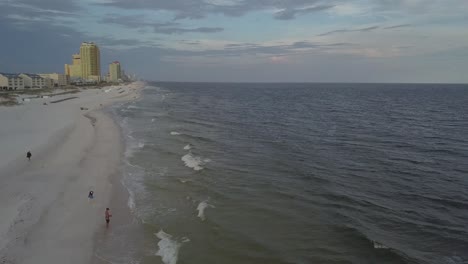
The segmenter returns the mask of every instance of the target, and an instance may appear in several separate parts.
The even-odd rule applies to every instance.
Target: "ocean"
[[[217,264],[334,263],[407,263],[460,264],[468,261],[468,86],[431,84],[318,84],[296,83],[291,84],[189,83],[148,83],[139,101],[117,106],[112,110],[122,129],[126,145],[122,182],[129,193],[128,205],[134,218],[133,227],[116,229],[114,234],[127,249],[114,254],[113,263]]]

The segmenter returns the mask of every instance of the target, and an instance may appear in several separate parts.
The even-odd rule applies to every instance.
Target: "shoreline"
[[[134,258],[133,254],[137,251],[142,248],[143,235],[142,224],[133,213],[128,204],[130,197],[129,191],[123,182],[126,173],[125,154],[127,143],[124,133],[124,129],[120,125],[117,114],[113,108],[115,104],[103,110],[104,114],[108,116],[116,126],[118,130],[121,148],[120,155],[120,161],[118,167],[118,172],[111,176],[109,180],[112,186],[111,192],[109,196],[109,206],[115,218],[111,219],[109,229],[102,228],[95,231],[93,242],[93,254],[90,263],[95,264],[124,263],[134,263]],[[119,102],[116,108],[130,103],[130,100],[125,102]],[[122,252],[131,252],[129,254]],[[125,243],[121,242],[125,239]]]
[[[100,230],[105,227],[104,210],[110,203],[117,190],[114,186],[118,185],[115,181],[120,172],[124,146],[122,141],[120,128],[115,120],[103,109],[115,103],[137,99],[144,83],[134,83],[129,85],[107,89],[82,91],[76,95],[80,98],[45,106],[41,104],[44,99],[25,105],[15,106],[10,110],[0,109],[0,117],[8,122],[9,128],[2,131],[5,136],[0,143],[9,147],[5,152],[0,150],[1,157],[7,158],[0,166],[0,207],[2,211],[0,222],[0,262],[5,263],[52,263],[66,259],[70,263],[93,263],[96,238]],[[17,156],[11,154],[25,149],[24,145],[31,148],[33,156],[29,163],[19,152]],[[89,201],[86,194],[92,189],[95,193],[95,198]],[[24,127],[32,131],[20,134]],[[16,130],[17,134],[7,134]],[[7,145],[8,141],[15,143]]]

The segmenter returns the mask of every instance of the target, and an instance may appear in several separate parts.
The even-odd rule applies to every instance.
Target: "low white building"
[[[24,88],[27,89],[39,89],[50,88],[53,86],[53,82],[51,79],[47,79],[40,76],[36,74],[27,74],[23,73],[19,75],[23,80],[24,82]]]
[[[55,86],[64,86],[69,85],[70,81],[68,76],[64,74],[54,73],[50,73],[46,74],[39,74],[39,76],[53,80],[54,87]]]
[[[0,73],[0,90],[19,90],[24,89],[24,81],[19,74],[4,73]]]

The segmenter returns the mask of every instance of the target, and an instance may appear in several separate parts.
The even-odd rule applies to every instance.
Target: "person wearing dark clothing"
[[[112,216],[112,215],[109,208],[106,208],[105,214],[106,226],[107,228],[109,225],[110,219]]]
[[[31,152],[29,151],[28,150],[27,155],[28,160],[30,160],[32,156]]]
[[[88,195],[89,200],[90,199],[93,199],[94,197],[94,192],[92,191],[90,191]]]

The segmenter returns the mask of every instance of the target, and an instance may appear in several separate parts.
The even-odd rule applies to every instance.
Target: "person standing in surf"
[[[32,156],[31,151],[28,151],[27,153],[27,157],[29,161],[30,161],[30,160]]]
[[[112,216],[112,215],[109,208],[106,208],[105,214],[106,226],[107,228],[109,225],[110,219]]]

